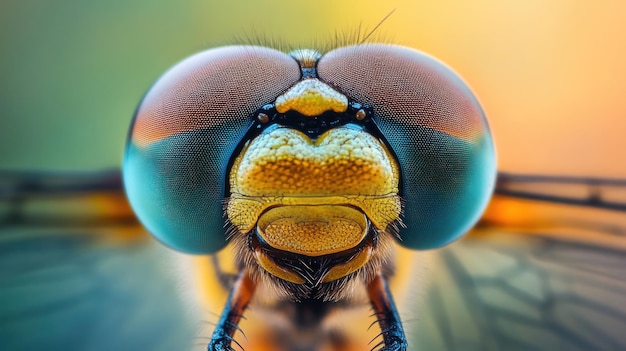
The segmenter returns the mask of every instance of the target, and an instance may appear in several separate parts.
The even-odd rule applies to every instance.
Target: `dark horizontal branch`
[[[123,188],[120,169],[106,169],[95,171],[0,171],[0,199],[8,199],[33,196],[76,195],[93,193],[98,192],[121,192]]]
[[[626,211],[626,199],[622,201],[614,201],[603,198],[603,194],[607,194],[612,190],[616,190],[626,194],[626,179],[612,178],[555,176],[515,174],[499,172],[497,180],[495,193],[501,195],[519,198],[581,206],[621,211]],[[565,187],[573,194],[571,195],[556,194],[550,191]],[[575,196],[575,190],[586,196]]]

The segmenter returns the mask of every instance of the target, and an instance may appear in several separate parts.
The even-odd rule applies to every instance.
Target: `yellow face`
[[[333,281],[354,272],[367,263],[372,253],[372,244],[367,242],[370,229],[385,230],[390,223],[399,219],[401,208],[399,195],[399,168],[391,153],[383,143],[356,124],[347,124],[328,130],[314,138],[298,130],[275,124],[267,128],[245,145],[233,164],[229,178],[231,195],[227,207],[228,220],[242,233],[247,234],[255,229],[257,238],[267,247],[284,253],[316,257],[327,255],[352,255],[347,261],[333,266],[322,278],[322,282]],[[276,108],[297,112],[310,118],[329,110],[336,111],[346,99],[343,95],[315,79],[305,79],[276,100]],[[306,279],[292,269],[280,264],[258,246],[253,252],[257,263],[267,272],[289,282],[299,284],[304,283]],[[315,111],[310,117],[307,111]]]

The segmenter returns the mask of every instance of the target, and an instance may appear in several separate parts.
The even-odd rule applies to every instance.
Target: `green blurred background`
[[[145,91],[171,65],[191,54],[214,46],[230,44],[243,37],[268,36],[290,41],[310,42],[331,35],[326,23],[333,20],[332,14],[320,15],[317,10],[321,7],[330,8],[330,1],[313,4],[302,1],[251,2],[247,1],[123,1],[91,2],[71,0],[52,1],[38,0],[8,0],[0,3],[0,138],[0,167],[13,169],[36,168],[73,169],[119,167],[126,132],[135,108]],[[348,21],[352,27],[359,22],[357,18]],[[371,18],[374,23],[385,14]]]

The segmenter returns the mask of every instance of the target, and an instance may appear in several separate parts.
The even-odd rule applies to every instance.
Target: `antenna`
[[[364,37],[359,43],[359,44],[363,44],[382,24],[394,13],[396,9],[394,8],[380,21],[379,22],[368,34],[364,36]],[[360,36],[361,27],[360,23],[359,26],[359,34]]]

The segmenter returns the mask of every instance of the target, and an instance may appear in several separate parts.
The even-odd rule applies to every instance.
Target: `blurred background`
[[[586,175],[626,176],[626,163],[622,154],[626,147],[623,93],[626,89],[626,41],[621,39],[626,31],[626,3],[621,1],[573,2],[565,0],[545,1],[361,1],[357,4],[349,1],[276,1],[259,2],[239,0],[227,2],[192,0],[183,3],[172,1],[109,1],[105,3],[90,3],[82,1],[4,0],[0,6],[0,166],[5,169],[89,169],[119,166],[126,132],[135,108],[143,94],[166,69],[187,56],[210,47],[229,44],[242,37],[264,37],[280,40],[295,46],[332,41],[335,34],[354,33],[360,25],[364,31],[373,29],[389,11],[396,10],[376,32],[384,40],[422,50],[444,61],[464,77],[482,102],[497,142],[500,169],[507,171]]]
[[[0,4],[0,170],[32,170],[81,171],[120,167],[127,129],[140,98],[166,69],[195,52],[249,38],[286,43],[289,47],[319,46],[358,31],[369,33],[390,11],[395,11],[374,33],[382,40],[419,49],[441,59],[459,73],[473,89],[483,105],[495,137],[500,171],[520,173],[626,178],[626,106],[623,95],[626,90],[626,1],[573,2],[568,0],[376,1],[259,1],[155,0],[91,2],[75,0],[3,0]],[[181,257],[153,242],[137,224],[120,191],[86,197],[14,197],[15,172],[4,185],[0,209],[0,345],[9,350],[35,350],[44,345],[63,350],[175,350],[190,339],[202,349],[211,326],[203,322],[203,339],[195,339],[194,319],[186,316],[190,291],[206,289],[207,261],[193,259],[192,266],[172,267],[168,263]],[[506,233],[480,230],[474,236],[434,255],[432,273],[442,276],[424,296],[427,308],[401,312],[425,350],[617,350],[626,344],[621,331],[626,324],[624,272],[626,223],[623,213],[561,208],[501,199],[491,206],[484,223],[510,227]],[[181,287],[180,271],[198,275],[200,283]],[[85,178],[47,180],[55,186],[82,184]],[[206,309],[218,314],[225,292]],[[172,324],[181,331],[172,336]],[[416,327],[416,319],[427,321]]]

